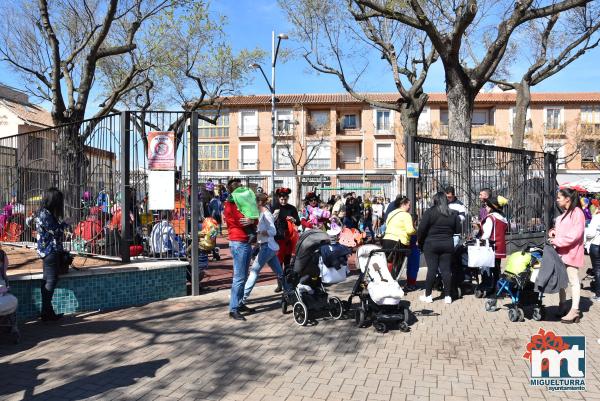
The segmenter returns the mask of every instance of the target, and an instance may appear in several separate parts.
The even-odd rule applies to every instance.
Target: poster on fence
[[[175,171],[148,171],[148,208],[151,210],[173,210],[175,206]]]
[[[408,162],[406,168],[406,174],[407,178],[419,178],[419,163],[414,163]]]
[[[175,170],[175,143],[174,139],[175,135],[173,131],[163,132],[165,131],[150,131],[147,136],[148,144],[148,166],[150,170]]]

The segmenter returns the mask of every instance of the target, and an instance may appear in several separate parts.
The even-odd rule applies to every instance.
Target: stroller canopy
[[[300,235],[296,249],[296,256],[294,264],[294,271],[301,276],[307,275],[318,276],[320,272],[318,265],[318,251],[321,245],[330,243],[329,235],[325,232],[320,230],[312,229],[304,232]]]

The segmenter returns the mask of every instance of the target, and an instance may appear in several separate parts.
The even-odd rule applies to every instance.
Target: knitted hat
[[[497,196],[496,200],[491,199],[487,199],[485,200],[485,204],[496,211],[502,211],[503,207],[508,204],[508,199],[502,196]]]

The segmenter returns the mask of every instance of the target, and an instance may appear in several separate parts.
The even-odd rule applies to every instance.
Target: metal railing
[[[484,188],[490,188],[495,195],[502,195],[510,201],[503,211],[509,223],[508,234],[543,232],[551,226],[554,207],[554,197],[556,174],[556,159],[553,154],[513,149],[480,144],[465,143],[431,138],[409,138],[409,146],[414,155],[412,159],[419,165],[419,179],[408,179],[409,193],[414,191],[416,210],[417,215],[421,215],[431,204],[431,196],[449,186],[453,186],[460,201],[464,203],[469,212],[463,228],[465,236],[471,232],[471,223],[478,219],[480,207],[479,192]]]
[[[384,159],[379,158],[375,159],[375,168],[394,168],[394,159]]]
[[[256,137],[260,135],[260,128],[257,127],[253,128],[254,127],[248,128],[238,127],[238,136],[241,137]]]
[[[328,158],[314,158],[307,163],[306,168],[311,170],[318,169],[329,169],[331,165],[331,160]]]
[[[238,166],[239,170],[258,170],[260,162],[258,159],[241,159],[239,160],[238,161]]]

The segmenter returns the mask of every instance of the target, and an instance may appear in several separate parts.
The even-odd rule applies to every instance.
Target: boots
[[[568,314],[561,319],[561,322],[566,324],[579,323],[581,317],[580,315],[580,311],[576,309],[571,309]]]
[[[54,311],[51,303],[54,291],[55,290],[48,290],[46,287],[46,281],[42,279],[41,288],[42,307],[41,316],[41,321],[56,321],[62,318],[64,314],[56,314]]]
[[[282,279],[278,278],[277,281],[277,286],[275,290],[274,291],[275,293],[279,293],[282,292]]]

